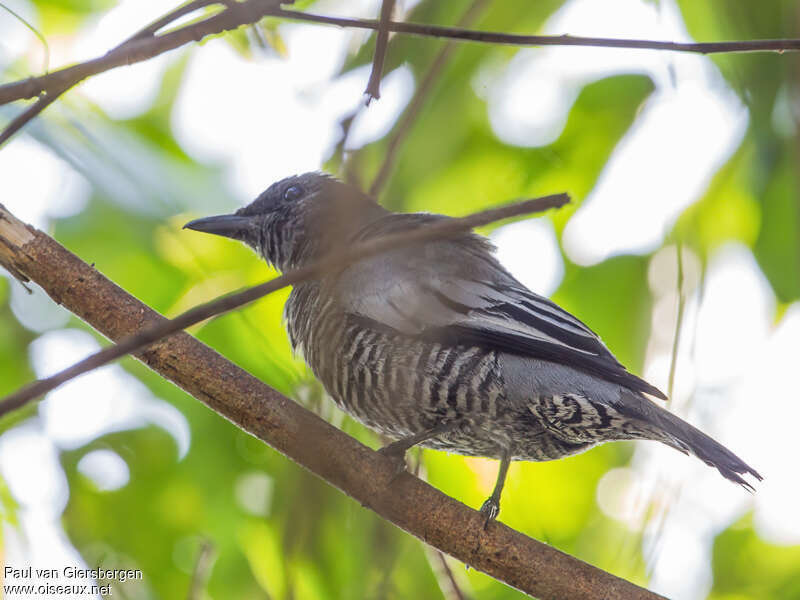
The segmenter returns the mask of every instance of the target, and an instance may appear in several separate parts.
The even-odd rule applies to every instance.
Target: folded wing
[[[549,300],[529,290],[510,275],[491,254],[491,247],[485,239],[473,234],[465,234],[448,240],[390,252],[356,263],[341,273],[335,284],[335,293],[346,311],[378,328],[389,328],[399,333],[443,343],[488,346],[501,351],[565,364],[634,390],[665,399],[664,393],[628,371],[616,359],[595,333],[579,320]],[[405,215],[391,214],[370,225],[359,237],[364,239],[417,226],[447,217],[432,215]]]

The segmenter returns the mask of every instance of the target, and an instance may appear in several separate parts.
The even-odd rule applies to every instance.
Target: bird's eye
[[[295,201],[299,199],[304,193],[301,187],[296,185],[292,185],[284,191],[284,199],[287,201]]]

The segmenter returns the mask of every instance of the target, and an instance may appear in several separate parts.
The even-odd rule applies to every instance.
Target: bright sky
[[[704,598],[710,586],[709,555],[714,535],[752,508],[758,533],[774,544],[800,544],[800,514],[791,500],[799,496],[795,465],[779,441],[794,436],[788,425],[800,419],[800,408],[785,390],[798,388],[796,366],[788,364],[800,342],[800,306],[792,306],[775,327],[775,299],[747,247],[732,245],[721,248],[709,266],[702,298],[696,289],[689,296],[679,352],[674,408],[748,460],[767,477],[754,497],[735,487],[700,462],[653,443],[639,445],[632,465],[606,474],[596,495],[603,512],[636,530],[644,528],[654,550],[648,554],[654,589],[677,600]],[[593,191],[565,228],[563,244],[568,259],[587,266],[619,253],[648,253],[658,248],[678,215],[702,194],[715,170],[735,151],[747,128],[747,112],[708,59],[696,56],[629,50],[554,48],[523,50],[489,79],[488,114],[498,137],[518,146],[546,145],[559,135],[572,102],[583,84],[616,73],[647,73],[658,87],[612,156]],[[262,57],[246,62],[220,39],[195,47],[172,117],[173,134],[184,149],[199,161],[222,161],[231,194],[243,204],[282,176],[319,168],[339,136],[337,121],[361,102],[369,68],[333,79],[355,33],[305,24],[281,27],[289,51],[286,58]],[[184,417],[117,366],[110,366],[54,391],[40,406],[39,417],[0,437],[0,470],[20,503],[27,542],[7,528],[8,561],[32,561],[40,567],[80,561],[57,522],[69,492],[57,459],[58,449],[75,447],[105,432],[155,422],[173,434],[183,456],[191,440]],[[3,202],[20,217],[44,229],[52,218],[72,215],[84,208],[90,185],[65,162],[22,134],[0,151]],[[673,2],[572,0],[548,22],[545,33],[689,40]],[[64,328],[67,316],[42,294],[26,295],[13,280],[12,310],[26,327],[40,334],[29,349],[37,376],[44,376],[98,347],[89,335]],[[526,285],[543,294],[553,293],[563,277],[563,260],[551,224],[542,218],[503,227],[492,236],[502,260]],[[147,110],[154,99],[161,74],[176,54],[92,78],[78,89],[113,118],[129,118]],[[71,41],[53,40],[51,66],[98,55],[164,11],[163,0],[124,0]],[[675,249],[657,251],[651,262],[651,285],[656,301],[645,375],[665,390],[675,318]],[[350,144],[356,147],[385,134],[408,101],[415,85],[410,71],[403,66],[385,77],[380,101],[373,103],[354,126]],[[124,461],[109,450],[86,455],[79,468],[106,490],[125,485],[129,477]],[[41,61],[40,48],[32,35],[0,13],[0,64],[26,53]],[[348,15],[375,16],[377,0],[348,4]],[[648,501],[665,506],[666,527],[644,517]],[[271,484],[253,476],[240,486],[268,498]],[[27,0],[6,3],[35,23],[36,11]],[[684,252],[686,274],[696,271],[696,258]],[[317,10],[331,12],[340,5],[333,0]],[[38,178],[28,177],[30,164],[37,164]],[[113,412],[105,400],[115,397]],[[769,415],[787,415],[777,423]],[[535,266],[524,258],[536,254]]]

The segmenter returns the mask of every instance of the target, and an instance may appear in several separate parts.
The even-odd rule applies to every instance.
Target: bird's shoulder
[[[453,258],[463,254],[475,257],[482,257],[492,263],[491,268],[499,266],[493,256],[494,246],[489,239],[469,230],[440,240],[402,247],[382,254],[375,258],[388,257],[392,260],[406,261],[410,258],[422,259],[433,269],[450,270],[454,264],[441,258]],[[369,222],[355,233],[351,241],[355,243],[362,242],[379,237],[414,230],[420,227],[453,220],[450,216],[431,213],[389,213]],[[435,261],[429,260],[437,255],[441,260]]]
[[[333,287],[335,295],[343,310],[386,324],[404,333],[415,334],[434,325],[445,325],[452,320],[456,302],[470,309],[485,303],[480,296],[490,291],[483,282],[492,281],[505,270],[493,256],[494,247],[488,239],[470,231],[440,240],[397,248],[359,261],[340,272]],[[427,225],[448,220],[447,216],[425,213],[390,213],[366,225],[353,238],[354,243],[411,230]]]

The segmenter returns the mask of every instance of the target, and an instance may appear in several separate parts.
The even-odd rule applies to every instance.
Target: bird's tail
[[[715,467],[726,478],[742,486],[749,491],[754,491],[753,486],[741,476],[750,473],[758,482],[763,479],[761,475],[732,452],[703,432],[664,409],[644,400],[649,404],[646,417],[649,424],[658,426],[655,431],[657,439],[685,453],[689,453],[694,455],[710,466]]]

